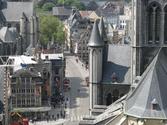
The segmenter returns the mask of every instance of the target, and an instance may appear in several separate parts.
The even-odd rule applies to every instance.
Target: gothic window
[[[113,94],[109,93],[108,92],[106,100],[106,104],[108,107],[111,103],[112,105],[113,100],[112,102],[112,95]]]
[[[119,90],[118,89],[114,89],[113,92],[113,100],[112,98],[113,102],[114,102],[119,99]]]
[[[165,16],[164,14],[165,17],[163,18],[165,19],[164,30],[164,40],[166,44],[167,42],[167,6],[165,6],[164,11]]]
[[[11,49],[10,44],[7,44],[6,53],[6,55],[11,55]]]
[[[161,16],[161,12],[160,7],[157,7],[156,10],[155,25],[155,38],[156,44],[159,40],[160,42],[160,26]]]
[[[158,3],[154,2],[155,3],[151,3],[150,6],[149,5],[147,12],[148,10],[148,40],[150,43],[155,42],[155,43],[159,43],[160,39],[160,29],[161,13],[161,9]]]
[[[94,49],[92,52],[92,54],[96,54],[96,50]]]

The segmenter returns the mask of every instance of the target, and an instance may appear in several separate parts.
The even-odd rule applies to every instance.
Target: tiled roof
[[[82,18],[88,18],[89,16],[93,11],[79,11],[80,14]]]

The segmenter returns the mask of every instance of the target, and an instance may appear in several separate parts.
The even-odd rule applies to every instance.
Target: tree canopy
[[[55,41],[53,42],[63,43],[65,39],[65,34],[63,28],[64,27],[61,21],[57,18],[51,15],[44,15],[40,16],[40,41],[42,45],[45,45],[53,40]]]
[[[53,3],[49,2],[47,3],[45,3],[42,7],[43,10],[46,11],[51,11],[52,9],[55,5]]]
[[[52,7],[59,5],[71,6],[72,8],[72,6],[75,7],[80,10],[85,10],[86,8],[84,4],[78,0],[53,0],[49,2],[45,0],[41,0],[37,3],[37,7],[40,8],[45,11],[51,11],[52,9]]]
[[[81,10],[84,10],[85,8],[84,4],[82,3],[78,0],[57,0],[57,4],[65,5],[69,6],[73,6]]]

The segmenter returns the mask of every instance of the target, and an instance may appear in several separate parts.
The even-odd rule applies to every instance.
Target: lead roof
[[[102,40],[100,36],[99,30],[97,22],[97,19],[94,23],[93,29],[91,35],[88,45],[90,47],[100,47],[104,46],[104,42]]]
[[[148,67],[143,74],[140,81],[139,80],[139,84],[135,90],[130,94],[126,100],[125,109],[125,114],[129,115],[130,116],[141,118],[158,119],[167,119],[167,101],[166,97],[167,83],[167,52],[166,48],[162,48],[154,58],[150,65]],[[156,109],[153,109],[153,103],[155,99],[156,101]]]

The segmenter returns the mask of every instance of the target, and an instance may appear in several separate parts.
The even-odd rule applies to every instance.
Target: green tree
[[[75,6],[80,10],[85,10],[86,8],[84,4],[80,2],[80,4],[78,5]]]
[[[52,9],[55,5],[54,4],[49,2],[50,3],[45,3],[42,7],[43,10],[46,11],[51,11]]]
[[[73,6],[81,10],[84,10],[85,8],[84,4],[82,3],[78,0],[58,0],[57,3],[58,4],[62,5]]]
[[[40,16],[40,42],[44,45],[45,45],[49,42],[54,39],[54,43],[55,42],[63,43],[65,39],[64,27],[61,21],[57,18],[51,15],[44,15],[46,16],[42,15],[44,16]]]
[[[71,6],[75,6],[77,9],[81,10],[85,10],[85,8],[86,8],[84,4],[77,0],[73,0],[71,4]]]

